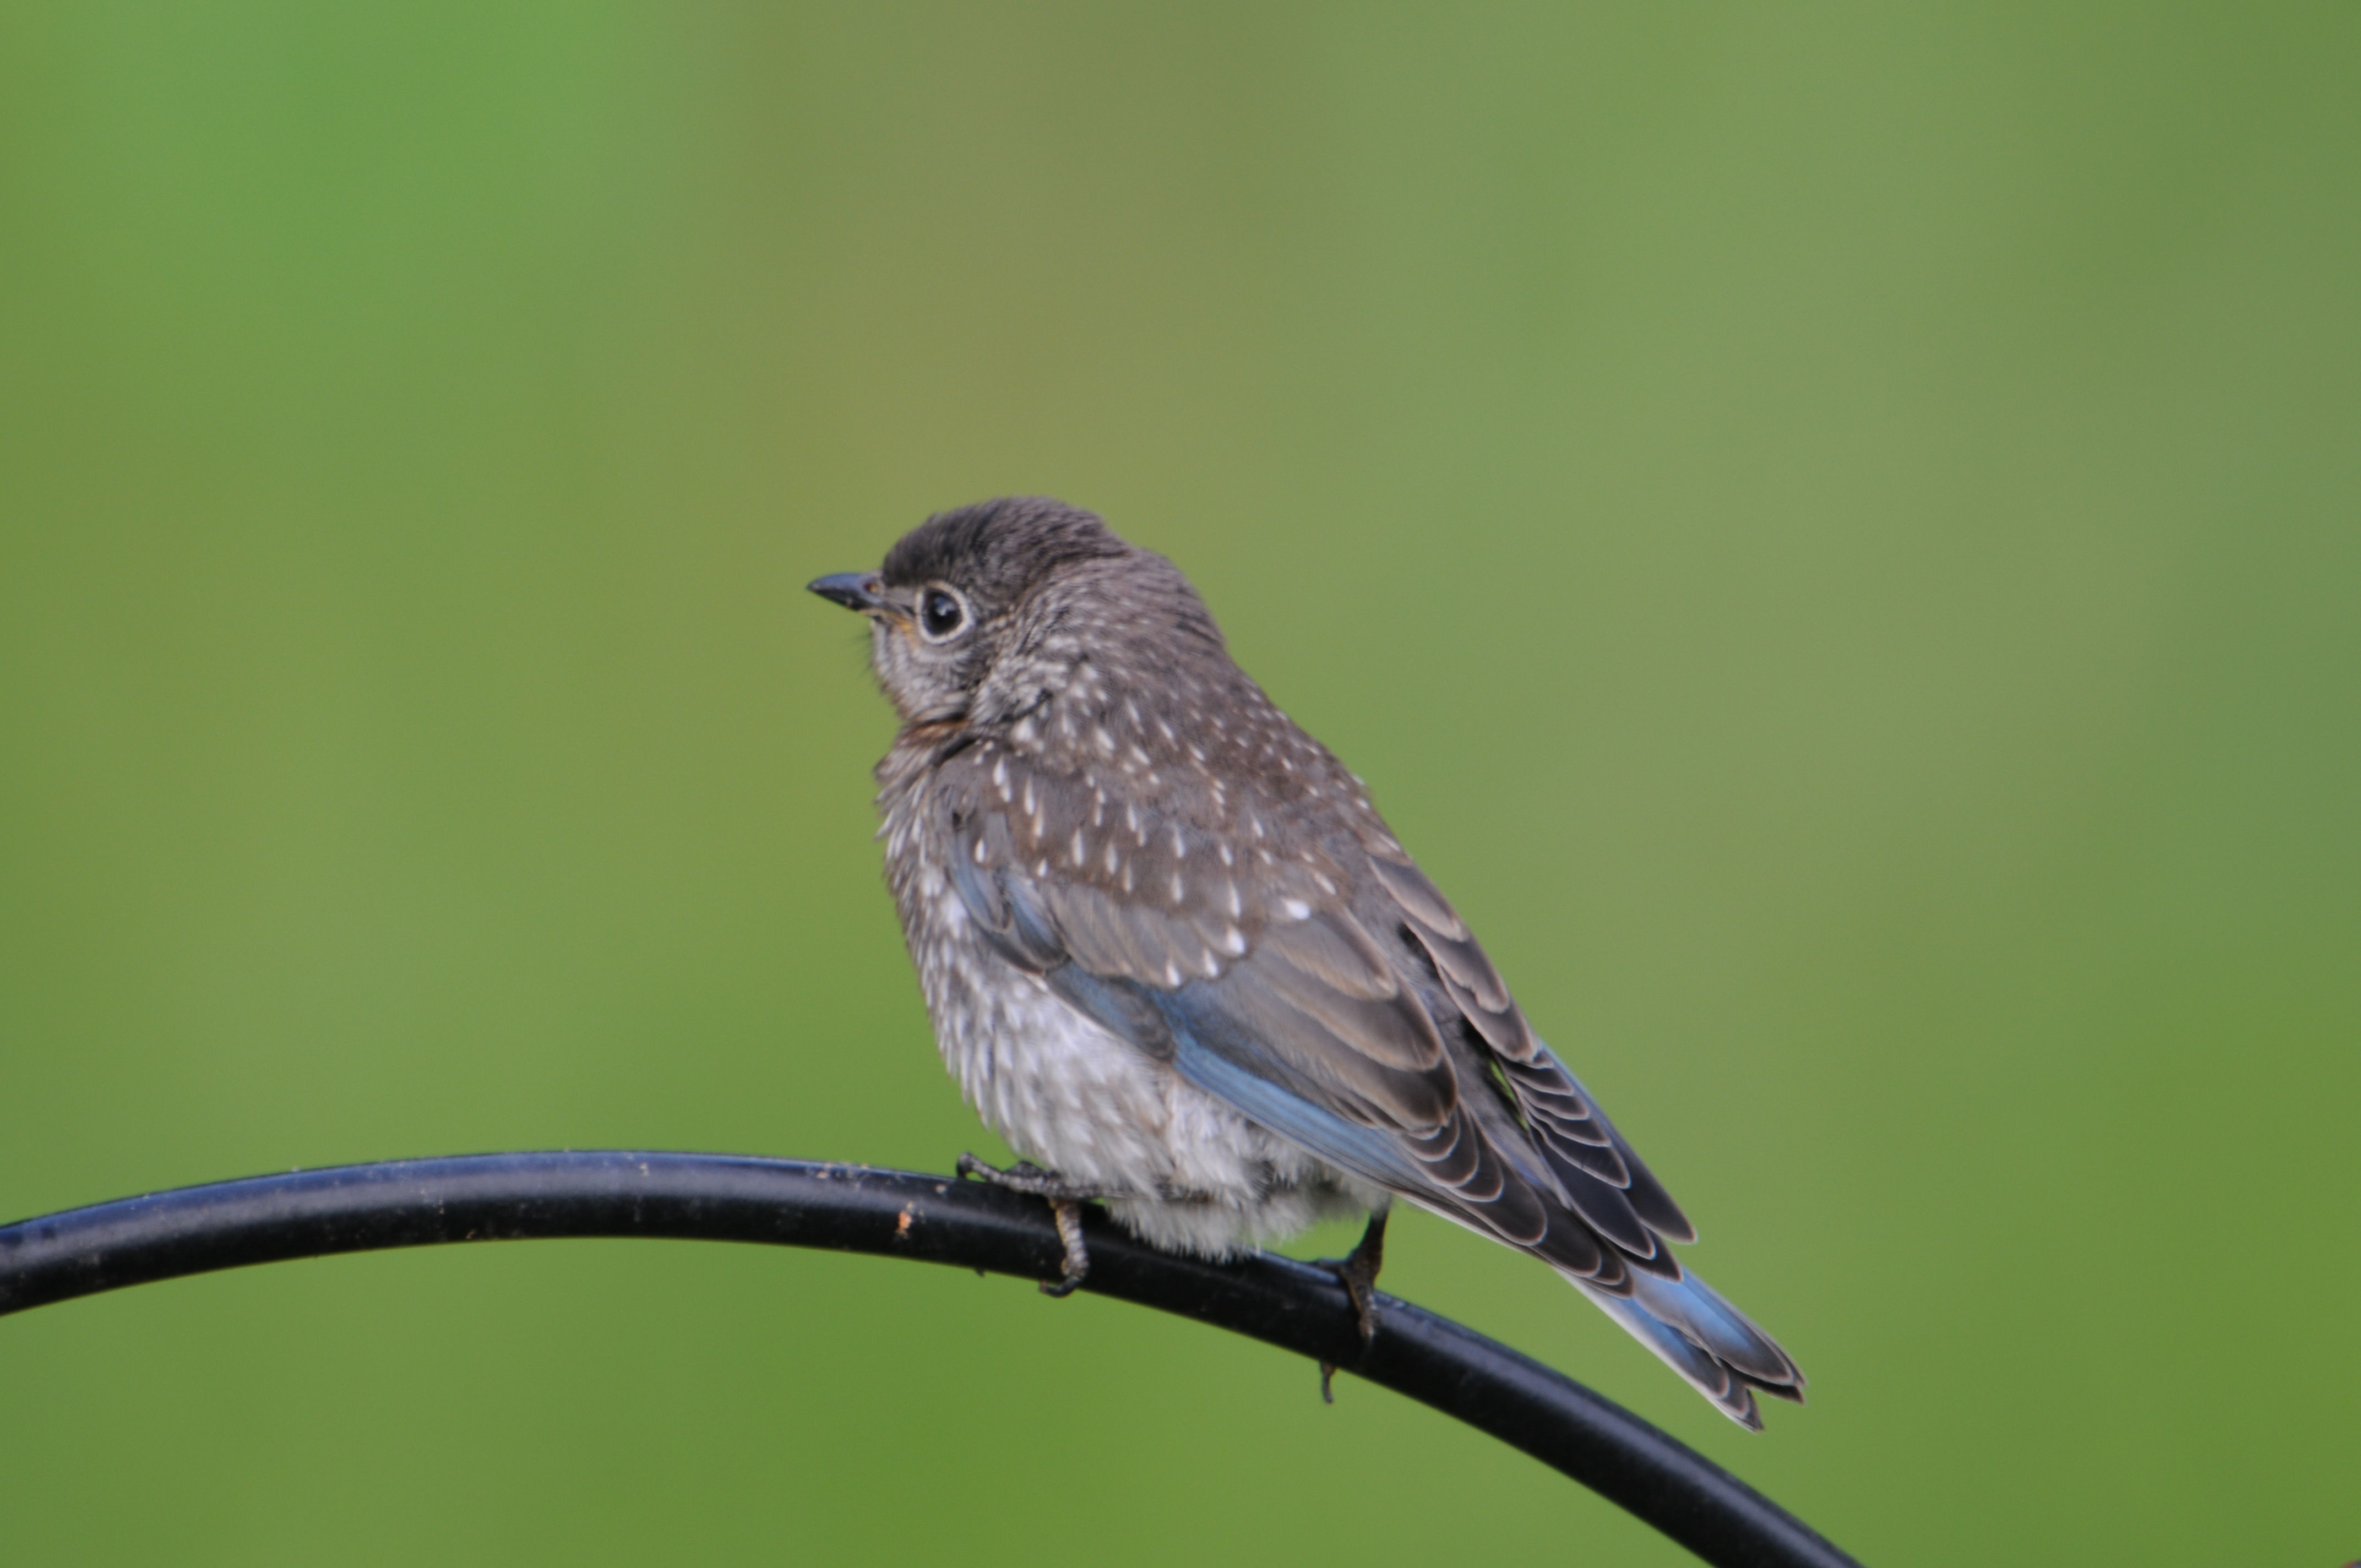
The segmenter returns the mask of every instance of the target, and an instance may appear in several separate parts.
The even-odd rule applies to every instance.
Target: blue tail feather
[[[1771,1339],[1692,1272],[1677,1282],[1634,1272],[1630,1297],[1613,1295],[1574,1275],[1568,1279],[1739,1424],[1756,1431],[1763,1425],[1754,1397],[1756,1389],[1800,1401],[1804,1379],[1796,1366]]]

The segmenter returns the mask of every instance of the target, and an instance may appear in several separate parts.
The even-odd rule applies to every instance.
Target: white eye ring
[[[931,583],[922,588],[918,596],[915,620],[921,637],[929,643],[942,643],[956,639],[968,629],[972,620],[971,607],[963,595],[948,584]]]

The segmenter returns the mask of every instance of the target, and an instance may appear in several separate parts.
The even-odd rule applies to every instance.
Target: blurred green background
[[[639,6],[8,8],[0,40],[0,1218],[266,1169],[442,1152],[606,1145],[772,1152],[939,1168],[985,1140],[938,1064],[877,869],[867,769],[890,735],[851,619],[800,592],[941,507],[1025,490],[1086,503],[1195,576],[1247,667],[1351,764],[1706,1232],[1691,1258],[1798,1354],[1814,1402],[1740,1433],[1543,1270],[1419,1215],[1397,1228],[1388,1285],[1563,1366],[1707,1451],[1872,1563],[2335,1563],[2360,1553],[2361,948],[2361,11],[2294,7]],[[1598,1498],[1422,1409],[1246,1342],[1112,1303],[873,1260],[712,1246],[584,1242],[381,1255],[228,1274],[50,1308],[0,1323],[0,1503],[10,1561],[47,1563],[1686,1561]]]

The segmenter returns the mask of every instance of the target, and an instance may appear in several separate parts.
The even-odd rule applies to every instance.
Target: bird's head
[[[1163,557],[1126,543],[1091,513],[1042,497],[999,499],[938,514],[897,541],[876,570],[824,576],[809,584],[809,591],[865,615],[871,623],[873,672],[906,724],[1010,720],[1077,685],[1104,695],[1127,671],[1152,667],[1160,643],[1172,658],[1222,646],[1219,632],[1184,576]]]

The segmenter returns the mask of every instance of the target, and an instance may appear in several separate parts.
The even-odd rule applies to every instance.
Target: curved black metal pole
[[[1044,1204],[995,1188],[946,1178],[863,1167],[711,1155],[599,1151],[455,1157],[317,1169],[193,1187],[73,1210],[0,1227],[0,1314],[126,1286],[261,1262],[450,1242],[592,1236],[720,1240],[858,1251],[1053,1280],[1062,1251]],[[1455,1322],[1384,1296],[1376,1340],[1363,1351],[1345,1290],[1325,1271],[1269,1254],[1223,1266],[1154,1251],[1093,1215],[1087,1223],[1092,1266],[1083,1288],[1209,1322],[1339,1366],[1428,1404],[1531,1454],[1626,1508],[1719,1568],[1857,1568],[1852,1559],[1725,1471],[1648,1423],[1552,1369]]]

